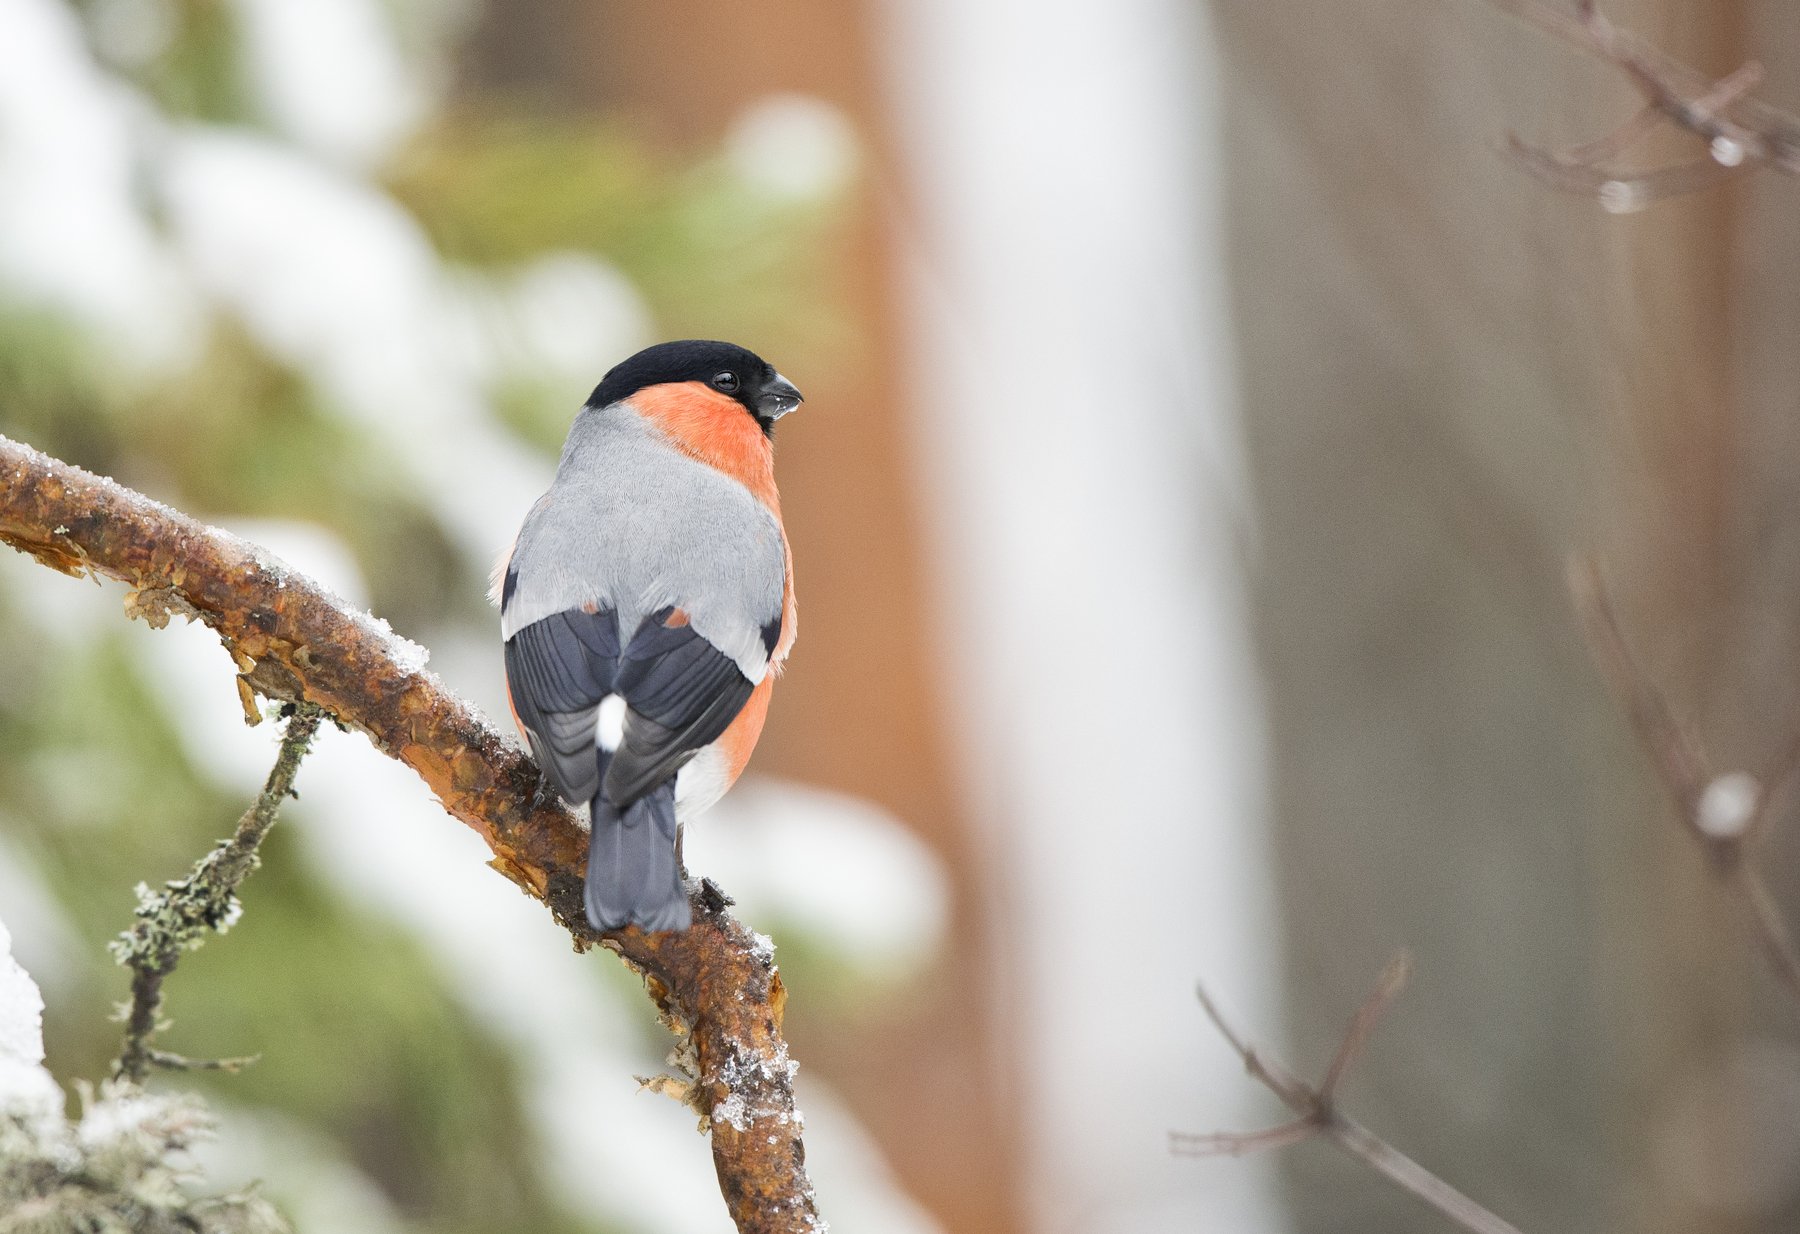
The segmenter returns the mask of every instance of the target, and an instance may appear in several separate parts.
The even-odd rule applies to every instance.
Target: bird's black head
[[[683,340],[654,345],[635,354],[609,371],[587,401],[590,407],[604,407],[652,386],[674,383],[698,382],[740,403],[768,433],[777,419],[795,409],[803,399],[798,390],[763,359],[740,346],[712,340]]]

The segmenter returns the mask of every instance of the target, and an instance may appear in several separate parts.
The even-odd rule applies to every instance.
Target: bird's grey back
[[[625,402],[581,411],[565,445],[555,483],[528,515],[510,566],[518,581],[501,619],[504,638],[551,614],[593,602],[618,612],[621,637],[628,640],[644,617],[670,604],[685,609],[696,631],[732,658],[752,681],[760,681],[768,663],[761,630],[780,613],[787,565],[780,530],[772,513],[736,480],[682,453]]]

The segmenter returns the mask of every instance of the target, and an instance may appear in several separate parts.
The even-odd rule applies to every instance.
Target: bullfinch
[[[755,353],[724,342],[691,340],[652,345],[610,370],[573,421],[551,488],[535,503],[497,576],[508,696],[515,718],[548,780],[568,802],[590,806],[591,836],[585,879],[585,912],[596,929],[685,930],[692,922],[677,857],[678,826],[719,799],[741,773],[764,726],[773,683],[796,637],[793,567],[772,469],[774,423],[802,403],[798,389]]]

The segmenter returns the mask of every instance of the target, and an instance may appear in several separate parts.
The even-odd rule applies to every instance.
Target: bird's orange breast
[[[634,393],[627,401],[682,451],[743,483],[765,505],[779,515],[779,499],[774,480],[772,444],[754,417],[739,402],[699,381],[656,385]]]
[[[781,522],[779,494],[774,479],[772,442],[742,404],[700,381],[661,384],[638,391],[627,400],[679,450],[740,482]],[[784,527],[781,534],[786,561],[782,630],[770,661],[778,672],[792,644],[797,628],[791,552]],[[754,727],[760,733],[760,721]]]
[[[757,685],[736,718],[716,742],[724,755],[727,786],[735,782],[747,765],[765,725],[775,677],[771,673]]]

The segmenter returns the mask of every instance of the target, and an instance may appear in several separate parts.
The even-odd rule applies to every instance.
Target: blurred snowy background
[[[1069,96],[1036,55],[983,60],[993,20],[945,3],[858,15],[780,4],[756,19],[715,5],[652,17],[618,5],[346,0],[0,0],[0,430],[235,530],[393,623],[452,687],[502,716],[497,635],[480,580],[549,476],[569,417],[607,366],[660,337],[731,337],[777,359],[810,396],[780,446],[808,629],[753,775],[688,838],[689,865],[716,877],[781,948],[813,1170],[827,1215],[850,1231],[1278,1227],[1260,1169],[1171,1161],[1165,1133],[1198,1119],[1250,1118],[1254,1100],[1198,1034],[1190,983],[1203,968],[1268,1023],[1266,912],[1257,837],[1259,729],[1232,561],[1232,494],[1239,489],[1216,265],[1192,220],[1209,214],[1201,31],[1174,9],[1145,3],[1039,24],[1046,57],[1104,39],[1089,98]],[[202,1163],[214,1188],[258,1179],[302,1231],[716,1231],[727,1223],[691,1114],[633,1084],[668,1047],[634,981],[606,956],[579,957],[409,775],[354,737],[330,731],[310,759],[233,932],[184,964],[170,991],[171,1045],[191,1054],[261,1054],[243,1076],[194,1078],[225,1123]],[[100,944],[127,924],[134,882],[175,877],[231,824],[269,766],[274,734],[242,725],[227,660],[202,628],[155,631],[122,620],[119,590],[61,578],[7,553],[0,571],[0,916],[45,996],[48,1067],[63,1085],[104,1074],[124,982]],[[1067,675],[1062,612],[1104,613],[1121,593],[1196,622],[1157,678]],[[1006,137],[1032,114],[1088,130],[1106,192],[1060,196],[1041,141]],[[1146,933],[1127,972],[1090,927],[1123,920]],[[1177,399],[1141,359],[1183,347],[1195,356]],[[1021,300],[1074,235],[1092,244],[1046,296]],[[1129,1000],[1069,995],[1075,973],[1132,991]],[[1119,777],[1143,761],[1189,765],[1185,777]],[[1150,871],[1179,868],[1187,886],[1152,895]],[[1109,434],[1090,433],[1094,401],[1110,398]],[[904,100],[905,123],[887,126],[880,99]]]
[[[730,337],[776,360],[809,397],[781,434],[778,464],[807,620],[750,778],[690,835],[688,852],[778,944],[822,1211],[856,1234],[1437,1231],[1438,1218],[1316,1146],[1249,1162],[1173,1159],[1167,1133],[1258,1126],[1276,1114],[1198,1015],[1194,980],[1299,1068],[1319,1067],[1382,962],[1408,944],[1419,975],[1346,1090],[1355,1112],[1524,1229],[1739,1234],[1800,1223],[1800,1053],[1727,901],[1675,827],[1576,630],[1562,580],[1570,549],[1601,556],[1633,644],[1722,767],[1766,768],[1800,733],[1800,416],[1800,211],[1772,176],[1620,218],[1531,182],[1494,152],[1509,127],[1549,144],[1591,139],[1632,107],[1628,90],[1474,0],[978,0],[690,0],[0,0],[0,430],[252,538],[390,621],[456,690],[504,715],[486,571],[545,482],[573,411],[611,363],[661,337]],[[184,963],[170,987],[171,1049],[263,1058],[242,1076],[194,1078],[227,1126],[205,1162],[215,1186],[255,1178],[308,1231],[723,1231],[727,1220],[690,1113],[633,1085],[668,1049],[640,988],[607,956],[579,957],[404,771],[335,732],[308,763],[233,932]],[[206,632],[126,623],[120,593],[0,554],[0,920],[44,998],[47,1068],[64,1089],[105,1071],[125,982],[102,945],[129,922],[133,883],[174,877],[231,826],[274,753],[271,731],[242,727],[229,664]],[[1713,74],[1759,58],[1778,101],[1800,83],[1800,8],[1773,0],[1617,0],[1618,15]],[[1783,818],[1761,856],[1783,910],[1800,920],[1800,829]],[[0,1051],[40,1098],[32,1033],[0,1011]]]

